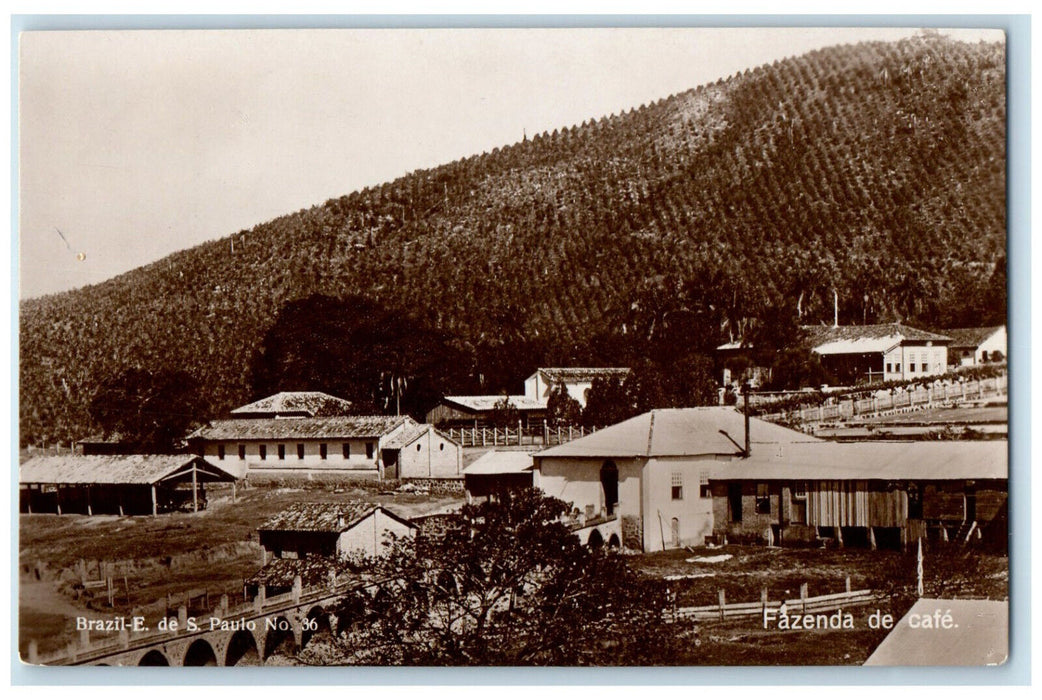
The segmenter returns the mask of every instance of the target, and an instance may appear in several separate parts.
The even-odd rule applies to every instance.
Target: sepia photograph
[[[1007,34],[997,27],[728,27],[197,29],[25,31],[17,35],[17,638],[19,663],[32,666],[475,667],[1002,666],[1010,650],[1008,286]]]

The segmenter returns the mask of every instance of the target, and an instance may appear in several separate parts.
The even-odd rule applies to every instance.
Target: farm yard
[[[877,602],[843,609],[853,615],[855,629],[815,629],[807,630],[765,629],[761,615],[691,623],[697,632],[687,654],[676,663],[691,665],[861,665],[887,634],[886,630],[869,628],[867,617],[877,610],[899,620],[915,601],[915,554],[892,551],[872,551],[861,549],[812,549],[729,546],[675,550],[634,557],[634,565],[646,574],[665,578],[676,595],[676,607],[716,604],[722,589],[728,603],[758,602],[765,587],[770,601],[799,598],[801,584],[806,584],[811,596],[844,592],[848,576],[852,590],[870,589],[879,594]],[[927,551],[924,558],[924,594],[928,597],[1008,599],[1008,557],[953,547],[945,550]]]
[[[455,507],[464,501],[462,495],[446,495],[392,490],[390,486],[372,482],[297,482],[292,484],[276,482],[238,490],[234,505],[230,489],[212,488],[207,510],[196,513],[177,513],[139,517],[21,514],[20,541],[19,647],[24,654],[31,636],[36,638],[41,652],[61,648],[75,637],[74,616],[102,619],[136,610],[153,620],[165,615],[168,594],[177,606],[187,591],[205,591],[213,601],[225,593],[233,601],[242,599],[243,579],[255,573],[263,563],[256,530],[265,520],[294,502],[328,502],[363,500],[389,506],[404,517],[413,517]],[[87,579],[102,579],[105,565],[112,566],[114,607],[109,607],[107,587],[83,588],[84,566]]]

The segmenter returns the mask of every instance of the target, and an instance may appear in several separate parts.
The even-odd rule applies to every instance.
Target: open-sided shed
[[[181,454],[90,455],[70,454],[33,457],[20,465],[21,508],[23,512],[83,513],[90,515],[102,513],[121,514],[156,514],[161,511],[188,509],[195,511],[206,506],[205,484],[217,482],[232,483],[234,488],[236,477],[201,457]]]

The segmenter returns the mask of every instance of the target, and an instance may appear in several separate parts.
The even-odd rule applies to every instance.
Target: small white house
[[[953,339],[949,347],[948,363],[954,366],[977,366],[990,362],[997,362],[1005,360],[1008,354],[1006,325],[993,327],[948,329],[942,332]]]
[[[392,537],[410,537],[415,533],[416,525],[378,504],[362,502],[341,503],[297,503],[277,514],[258,528],[260,544],[265,550],[267,559],[304,559],[309,557],[346,558],[361,556],[379,556],[385,552]]]
[[[621,382],[630,373],[629,368],[538,368],[535,373],[525,380],[525,396],[531,400],[541,401],[545,405],[553,388],[563,385],[571,397],[585,408],[588,392],[596,378],[618,378]]]
[[[396,479],[437,478],[461,478],[463,470],[463,451],[461,446],[447,435],[428,424],[413,424],[395,432],[384,441],[381,447],[385,478]]]

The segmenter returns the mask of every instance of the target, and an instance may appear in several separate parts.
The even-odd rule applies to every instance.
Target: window
[[[320,458],[324,460],[327,459],[327,443],[321,443],[319,447]]]
[[[238,455],[240,460],[246,460],[246,446],[241,444],[238,447]]]
[[[366,459],[373,459],[374,450],[374,446],[372,442],[368,442],[365,444],[366,454]]]
[[[444,443],[440,443],[439,449],[440,451],[444,451],[445,446]]]
[[[896,363],[895,366],[895,371],[896,373],[900,373],[901,371],[901,363]]]
[[[704,470],[699,473],[699,481],[700,489],[699,498],[711,498],[711,492],[709,482],[709,471]]]
[[[728,508],[731,522],[741,522],[743,518],[742,505],[742,483],[732,482],[728,484]]]
[[[342,454],[344,459],[350,459],[351,454],[350,443],[342,443]]]
[[[888,373],[892,373],[893,369],[892,368],[892,363],[888,362],[887,364],[886,362],[886,372]]]
[[[675,471],[671,476],[671,496],[672,500],[683,500],[683,474]]]
[[[219,444],[217,447],[218,460],[225,460],[225,447],[223,444]]]
[[[807,500],[807,487],[806,482],[797,482],[793,484],[791,491],[791,501],[790,522],[800,524],[806,524]]]
[[[916,371],[916,363],[914,362],[910,362],[909,365],[909,372],[911,373],[915,373]]]
[[[266,460],[267,451],[266,449],[266,445],[262,444],[259,447],[259,458],[262,460]]]
[[[278,456],[278,460],[284,460],[286,451],[284,444],[278,444],[277,448]]]
[[[305,451],[305,445],[302,443],[297,443],[297,455],[298,459],[304,459]]]
[[[769,492],[769,484],[762,482],[756,484],[755,512],[758,514],[770,514],[771,510]]]

